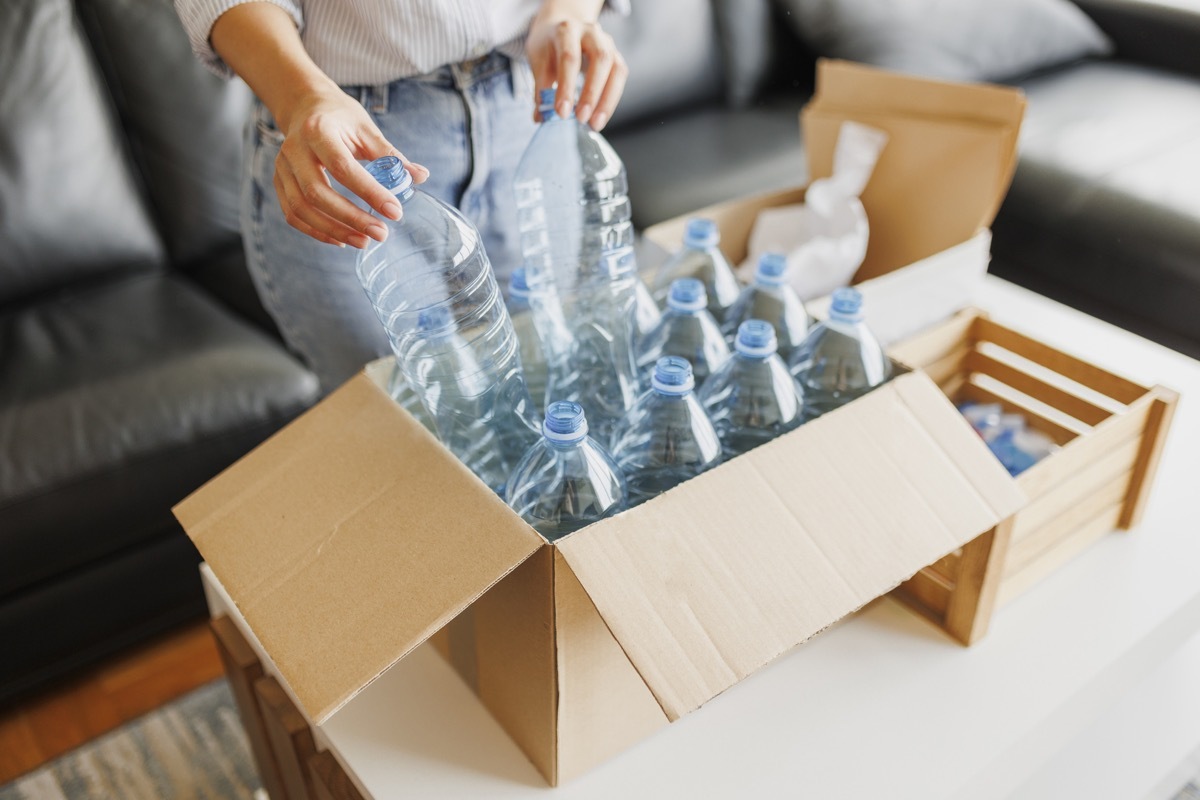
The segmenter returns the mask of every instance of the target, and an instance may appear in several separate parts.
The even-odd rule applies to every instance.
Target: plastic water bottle
[[[542,427],[543,438],[531,446],[515,469],[507,485],[505,500],[517,513],[548,540],[553,541],[594,522],[618,513],[626,507],[626,485],[619,469],[607,451],[588,436],[588,425],[583,408],[574,402],[551,402]]]
[[[520,357],[529,391],[536,408],[543,408],[546,402],[545,393],[547,370],[547,363],[536,328],[534,316],[531,311],[531,292],[527,284],[525,267],[518,267],[512,272],[509,285],[508,304],[518,338]]]
[[[415,418],[431,432],[437,435],[436,429],[422,404],[419,396],[408,382],[399,359],[393,358],[386,389],[393,400]]]
[[[708,382],[698,391],[698,398],[712,422],[721,442],[724,457],[728,459],[746,452],[799,426],[803,420],[801,398],[795,381],[777,352],[777,339],[774,327],[764,320],[747,320],[739,326],[733,357],[710,377]]]
[[[659,358],[665,355],[677,356],[687,359],[691,364],[696,387],[702,387],[707,377],[730,358],[730,350],[717,324],[707,309],[707,298],[704,284],[696,278],[679,278],[672,284],[667,300],[667,309],[657,327],[640,341],[637,362],[643,375],[647,375]]]
[[[638,278],[625,167],[609,144],[596,132],[571,117],[561,118],[553,111],[554,90],[544,90],[539,100],[543,120],[520,162],[515,183],[518,218],[528,286],[539,302],[531,304],[548,363],[547,396],[581,403],[585,407],[592,430],[605,441],[636,399],[638,386],[634,351]]]
[[[793,352],[789,361],[789,368],[798,381],[802,393],[805,420],[812,419],[846,404],[891,378],[891,365],[878,341],[863,322],[862,294],[854,288],[843,288],[834,291],[828,319],[813,326],[803,342]]]
[[[744,288],[728,312],[721,329],[731,341],[735,340],[741,323],[749,319],[758,319],[770,322],[774,326],[778,342],[778,355],[785,361],[805,337],[810,325],[810,318],[801,300],[787,282],[787,258],[780,253],[766,253],[761,256],[757,264],[753,284]]]
[[[515,331],[476,229],[457,211],[413,187],[411,176],[396,157],[385,157],[368,164],[368,172],[397,197],[405,212],[399,221],[384,220],[389,236],[358,254],[357,274],[386,332],[409,385],[418,394],[441,441],[489,486],[499,491],[535,434],[534,413],[522,370]]]
[[[635,285],[636,304],[635,309],[635,347],[658,325],[662,317],[662,313],[645,282],[639,278]]]
[[[626,478],[629,490],[629,506],[635,506],[717,465],[721,459],[721,450],[716,431],[695,396],[691,365],[685,359],[666,355],[655,364],[651,389],[640,397],[613,448],[614,455]]]
[[[660,265],[654,280],[653,290],[655,299],[664,304],[673,280],[683,277],[697,277],[704,283],[708,299],[708,310],[719,323],[723,321],[727,311],[739,296],[740,288],[732,269],[719,248],[720,232],[715,222],[705,218],[692,218],[687,221],[683,242],[683,248]]]
[[[1005,413],[999,403],[978,404],[969,402],[959,405],[960,411],[1008,471],[1015,477],[1057,449],[1055,442],[1044,434],[1027,426],[1026,418],[1022,414]]]

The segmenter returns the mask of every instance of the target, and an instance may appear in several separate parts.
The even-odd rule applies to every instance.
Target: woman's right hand
[[[361,198],[373,209],[387,219],[398,220],[403,212],[399,202],[371,176],[360,162],[390,155],[400,158],[418,185],[430,176],[425,167],[407,160],[383,135],[362,105],[335,87],[306,94],[285,113],[275,117],[278,127],[285,137],[276,160],[274,183],[281,207],[288,224],[319,241],[340,246],[366,247],[371,239],[383,241],[388,233],[381,221],[361,209],[331,186],[330,177]]]

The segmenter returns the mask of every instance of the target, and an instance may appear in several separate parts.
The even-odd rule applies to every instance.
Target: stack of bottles
[[[1057,445],[1046,435],[1027,426],[1026,418],[1022,414],[1006,413],[998,402],[984,404],[968,402],[958,405],[960,411],[1011,475],[1018,475],[1057,449]]]
[[[390,235],[359,254],[357,272],[397,356],[392,395],[429,426],[455,455],[547,539],[554,539],[641,503],[853,400],[891,377],[890,364],[864,322],[861,293],[847,288],[834,293],[829,319],[814,324],[787,281],[787,260],[771,253],[760,260],[752,285],[741,288],[719,247],[719,231],[710,219],[689,220],[681,249],[658,269],[649,289],[637,273],[625,169],[608,143],[589,127],[554,113],[552,91],[542,97],[540,126],[519,166],[515,186],[523,262],[511,275],[507,307],[476,229],[455,210],[417,190],[400,160],[388,157],[371,163],[368,169],[404,206],[400,221],[384,220]]]

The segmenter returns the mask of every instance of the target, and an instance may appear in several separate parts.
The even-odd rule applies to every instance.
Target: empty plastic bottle
[[[636,301],[635,310],[635,346],[658,325],[662,316],[662,312],[645,283],[640,278],[636,281],[635,288]]]
[[[527,451],[508,482],[505,500],[507,504],[548,540],[553,541],[594,522],[618,513],[626,507],[626,485],[619,469],[608,452],[588,435],[588,426],[583,407],[576,403],[555,401],[549,404],[542,430],[544,436]]]
[[[724,320],[727,310],[738,298],[740,288],[732,269],[719,248],[720,232],[715,222],[705,218],[692,218],[687,221],[683,242],[683,248],[660,265],[655,276],[653,287],[653,295],[660,304],[664,304],[673,280],[683,277],[698,278],[704,283],[708,299],[708,310],[719,323]]]
[[[694,381],[690,363],[679,357],[665,356],[655,364],[651,389],[641,396],[633,409],[613,448],[613,453],[627,480],[631,508],[717,465],[721,459],[721,448],[715,429],[694,395]]]
[[[534,413],[520,362],[517,337],[476,228],[457,211],[413,187],[411,176],[396,157],[385,157],[368,164],[368,171],[398,198],[405,212],[399,221],[384,220],[389,236],[358,254],[357,274],[385,330],[407,381],[420,398],[442,442],[488,485],[498,491],[535,434]]]
[[[834,291],[828,319],[813,326],[803,342],[793,352],[788,366],[801,388],[805,420],[814,418],[846,404],[891,378],[891,365],[882,348],[863,320],[861,292],[853,288],[843,288]]]
[[[735,340],[741,323],[749,319],[758,319],[770,322],[774,326],[778,342],[778,355],[785,361],[805,337],[810,325],[810,318],[801,300],[787,282],[788,263],[784,255],[777,253],[764,253],[759,259],[752,284],[744,288],[738,298],[729,310],[722,326],[722,331],[731,341]]]
[[[605,441],[637,398],[637,376],[634,352],[638,279],[625,168],[609,144],[596,132],[572,117],[560,118],[553,109],[554,90],[544,90],[539,100],[543,120],[519,164],[515,184],[518,216],[527,283],[538,302],[531,304],[548,364],[547,396],[583,404],[595,435]]]
[[[539,408],[544,407],[546,400],[545,395],[547,364],[531,309],[532,294],[527,284],[525,267],[517,267],[510,276],[508,304],[518,338],[520,355],[528,389],[535,406]]]
[[[796,382],[777,353],[777,336],[773,326],[764,320],[748,320],[739,325],[733,357],[712,375],[698,393],[698,398],[713,424],[721,443],[724,457],[728,459],[741,454],[799,426],[802,421],[802,404]]]
[[[729,359],[730,350],[716,322],[707,308],[707,298],[704,284],[697,278],[679,278],[672,284],[667,300],[667,309],[660,322],[639,344],[637,362],[642,374],[648,377],[652,374],[652,366],[664,355],[680,356],[691,362],[696,388],[702,387],[708,376]]]

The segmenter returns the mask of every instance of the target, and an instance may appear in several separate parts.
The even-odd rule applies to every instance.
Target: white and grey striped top
[[[523,40],[531,20],[540,5],[540,0],[267,0],[289,12],[296,24],[308,54],[330,78],[340,85],[374,85],[430,72],[441,66],[480,57],[495,48],[517,59],[523,54]],[[202,62],[223,76],[233,74],[212,48],[208,39],[213,25],[222,12],[249,0],[175,0],[175,5],[194,50]],[[627,13],[628,0],[608,0],[608,5],[620,13]]]

